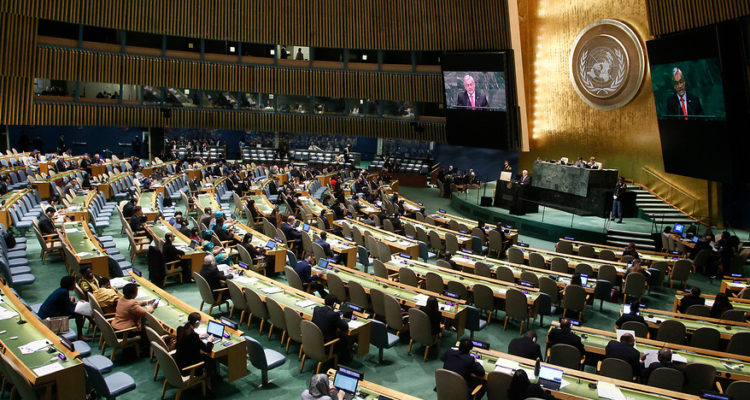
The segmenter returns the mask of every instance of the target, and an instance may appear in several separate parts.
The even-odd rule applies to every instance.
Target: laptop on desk
[[[559,391],[562,381],[563,373],[562,369],[555,368],[544,365],[546,366],[541,366],[537,383],[544,388],[550,390],[555,391]]]
[[[221,341],[223,338],[225,329],[225,325],[215,321],[211,320],[208,322],[207,333],[213,336],[212,342],[215,343]]]
[[[346,367],[340,366],[337,371],[333,383],[334,387],[345,392],[344,400],[350,400],[354,398],[357,392],[359,381],[363,378],[363,374],[360,372]]]

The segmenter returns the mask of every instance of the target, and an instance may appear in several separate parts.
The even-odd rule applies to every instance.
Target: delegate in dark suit
[[[232,278],[232,274],[226,275],[222,272],[218,270],[217,266],[211,263],[204,263],[200,271],[200,275],[206,280],[210,287],[212,291],[218,290],[226,287],[226,280]]]
[[[549,349],[556,344],[567,344],[577,348],[582,356],[585,354],[585,350],[580,338],[576,334],[571,331],[564,331],[558,328],[554,328],[548,335],[548,341],[547,345]]]
[[[468,93],[465,91],[458,95],[456,102],[456,106],[463,108],[472,108]],[[488,108],[489,106],[487,98],[484,94],[479,92],[475,92],[475,101],[474,108]]]
[[[288,240],[301,240],[301,233],[299,232],[287,222],[284,222],[281,227],[282,232],[283,232],[287,239]]]
[[[40,217],[38,221],[38,225],[40,232],[44,235],[57,234],[54,224],[50,218],[50,217],[45,214]]]
[[[335,258],[335,256],[333,252],[329,243],[328,243],[324,240],[319,238],[313,242],[319,245],[323,248],[326,258]]]
[[[514,339],[509,343],[508,348],[508,353],[516,356],[523,357],[529,359],[536,360],[537,358],[542,359],[542,353],[541,355],[540,345],[533,340],[529,337],[525,335]]]
[[[703,115],[704,113],[699,98],[686,91],[685,93],[686,107],[688,116],[693,115]],[[667,115],[684,115],[680,100],[677,94],[672,94],[667,100]]]
[[[443,368],[454,372],[462,376],[467,382],[471,382],[471,374],[484,377],[485,373],[483,366],[474,359],[470,354],[461,352],[458,348],[453,347],[448,349],[441,358],[444,363]]]
[[[319,306],[314,308],[312,319],[312,322],[316,324],[321,330],[325,342],[328,342],[338,337],[338,330],[347,331],[348,327],[346,321],[342,319],[338,312],[335,311],[328,306]]]
[[[608,343],[605,349],[606,358],[616,358],[624,361],[631,365],[634,376],[641,376],[641,370],[640,353],[633,346],[623,342],[613,340]],[[621,340],[625,340],[622,337]]]

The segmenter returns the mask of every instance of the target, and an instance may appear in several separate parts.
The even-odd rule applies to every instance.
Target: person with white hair
[[[489,106],[487,98],[483,93],[476,91],[476,84],[474,79],[471,75],[467,74],[463,78],[463,82],[465,91],[459,94],[456,100],[456,106],[460,108],[475,109],[479,109],[488,108]]]
[[[667,100],[666,108],[668,116],[683,116],[686,118],[693,115],[703,115],[704,113],[701,104],[700,99],[696,96],[686,91],[686,81],[680,68],[674,67],[672,70],[672,78],[671,80],[674,92]]]
[[[217,268],[215,257],[211,254],[206,254],[204,258],[204,262],[199,273],[207,282],[216,297],[216,291],[227,287],[226,280],[233,278],[232,274],[225,274]]]

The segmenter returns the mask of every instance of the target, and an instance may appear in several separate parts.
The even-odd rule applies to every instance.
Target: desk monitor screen
[[[238,264],[238,266],[245,270],[248,270],[250,267],[246,264],[243,262],[239,261]]]
[[[141,277],[142,277],[142,272],[136,268],[132,268],[132,270],[136,276]]]
[[[677,234],[682,234],[682,233],[684,230],[684,224],[676,223],[673,226],[673,232]]]
[[[582,286],[586,286],[588,281],[588,274],[580,274],[581,284]]]
[[[309,232],[310,228],[310,225],[306,223],[305,223],[302,228],[303,231],[305,232]]]
[[[72,352],[75,351],[75,347],[73,343],[69,340],[66,338],[62,336],[58,336],[61,342],[66,348]]]
[[[693,243],[697,244],[699,240],[699,237],[697,236],[693,236],[692,241]]]
[[[455,298],[453,299],[457,299],[460,297],[455,293],[447,291],[443,291],[445,292],[443,294],[448,297]]]
[[[340,367],[336,373],[334,380],[334,385],[337,389],[342,390],[348,393],[356,393],[357,391],[359,380],[361,379],[361,375],[352,370],[346,368]]]
[[[476,347],[487,350],[490,348],[490,344],[487,342],[485,342],[477,340],[472,339],[472,344]]]
[[[562,369],[554,368],[549,366],[543,365],[540,369],[538,383],[543,387],[550,390],[559,390],[562,381],[563,373]]]
[[[447,212],[445,210],[441,209],[439,209],[438,212],[441,213],[445,214]]]
[[[469,249],[461,249],[460,251],[464,253],[471,254],[473,254],[473,251]]]
[[[276,246],[276,241],[275,241],[271,239],[271,240],[268,241],[265,246],[266,247],[269,249],[274,249]]]
[[[220,338],[224,336],[225,325],[221,323],[211,320],[208,322],[207,333],[211,335],[212,335],[216,338]]]
[[[407,259],[412,259],[412,256],[408,254],[404,253],[399,253],[400,257]]]
[[[687,238],[688,232],[685,230],[684,229],[681,236],[683,239]]]
[[[321,258],[318,263],[318,267],[323,269],[327,269],[329,265],[329,261],[327,259]]]

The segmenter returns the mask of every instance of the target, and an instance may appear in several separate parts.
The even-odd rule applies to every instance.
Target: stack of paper
[[[115,288],[119,289],[123,287],[128,283],[130,283],[130,282],[120,277],[110,278],[110,284]]]
[[[300,307],[305,308],[303,307],[308,307],[316,304],[316,302],[312,300],[300,300],[302,301],[297,301],[295,304]]]
[[[356,320],[350,320],[348,323],[349,330],[350,329],[356,329],[364,325],[364,322]]]
[[[606,399],[615,400],[624,400],[626,399],[618,387],[611,383],[599,381],[597,385],[597,391],[598,397]]]
[[[257,281],[258,279],[254,277],[239,276],[233,279],[238,282],[247,284],[251,284]]]
[[[429,296],[424,294],[418,294],[414,296],[414,299],[417,305],[422,306],[426,305],[426,301],[428,300]]]
[[[509,375],[513,375],[514,371],[519,367],[519,363],[515,361],[502,358],[498,358],[495,365],[496,365],[495,371],[502,372]]]
[[[84,257],[92,254],[89,252],[87,252],[83,251],[85,252],[80,252],[75,255],[78,257]]]
[[[272,287],[268,287],[261,289],[262,292],[266,294],[272,294],[277,293],[282,291],[282,289],[277,287],[271,286]]]

